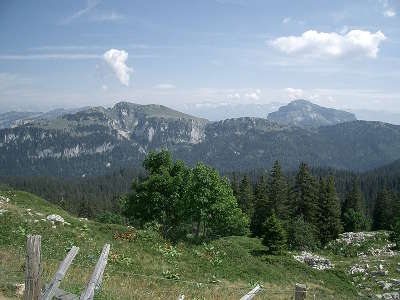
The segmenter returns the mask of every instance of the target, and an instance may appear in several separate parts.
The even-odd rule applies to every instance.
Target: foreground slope
[[[256,299],[291,299],[296,281],[306,283],[310,289],[310,294],[314,294],[319,298],[331,295],[341,299],[355,299],[356,292],[347,274],[339,269],[321,271],[313,269],[294,260],[292,255],[280,256],[269,256],[264,254],[262,244],[256,239],[245,237],[233,237],[223,238],[207,244],[196,245],[185,243],[171,244],[162,238],[153,230],[135,230],[123,226],[102,224],[73,217],[59,208],[31,194],[23,192],[2,191],[2,199],[0,221],[0,293],[11,298],[15,297],[15,285],[24,281],[23,269],[25,240],[27,234],[41,234],[44,270],[44,280],[48,281],[65,255],[72,245],[80,246],[80,251],[62,284],[62,288],[75,293],[82,290],[89,277],[104,244],[111,243],[111,250],[102,289],[97,299],[176,299],[180,293],[185,294],[185,299],[238,299],[259,281],[265,288]],[[68,224],[52,224],[44,219],[50,214],[59,214]],[[4,201],[8,196],[9,202]]]

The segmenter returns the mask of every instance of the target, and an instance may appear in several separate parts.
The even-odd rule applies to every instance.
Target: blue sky
[[[43,110],[60,107],[76,107],[90,105],[110,105],[121,100],[143,103],[158,103],[178,108],[187,103],[252,103],[287,102],[296,98],[304,98],[326,106],[342,108],[400,111],[400,0],[309,1],[223,0],[95,1],[70,0],[34,1],[5,0],[0,2],[0,110],[18,109]]]

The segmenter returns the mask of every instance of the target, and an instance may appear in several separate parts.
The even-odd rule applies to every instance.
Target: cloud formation
[[[285,89],[290,100],[294,100],[299,99],[303,97],[304,97],[304,91],[301,89],[299,89],[291,88],[290,87]]]
[[[119,80],[122,84],[128,86],[129,84],[130,79],[130,75],[133,71],[133,69],[127,66],[126,62],[128,58],[128,54],[126,51],[122,50],[114,49],[110,49],[104,53],[103,57],[105,61],[112,69]]]
[[[162,84],[158,84],[154,87],[157,89],[175,89],[175,85],[166,83],[160,83]]]
[[[384,11],[384,16],[389,17],[395,17],[396,15],[396,11],[393,9],[391,8]]]
[[[376,58],[379,50],[380,43],[386,39],[385,35],[380,31],[373,33],[361,30],[352,30],[344,34],[339,34],[335,32],[327,33],[310,30],[305,32],[300,36],[294,36],[280,37],[269,42],[270,45],[278,50],[287,54],[296,54],[305,56],[309,56],[325,58],[335,58],[347,56],[364,56],[372,58]]]

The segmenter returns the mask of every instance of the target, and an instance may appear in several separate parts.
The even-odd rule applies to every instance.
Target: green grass
[[[123,226],[102,224],[92,221],[81,220],[40,198],[25,192],[2,191],[1,194],[11,199],[7,205],[3,204],[0,208],[9,210],[0,217],[0,297],[15,297],[15,284],[24,282],[25,243],[27,234],[42,234],[42,243],[43,281],[47,283],[72,245],[79,246],[80,250],[61,286],[64,290],[79,294],[84,288],[105,243],[111,243],[111,250],[104,277],[102,289],[95,299],[177,299],[179,294],[184,294],[186,299],[238,299],[258,283],[262,284],[264,290],[254,299],[293,299],[295,282],[308,284],[310,295],[316,295],[316,299],[357,299],[356,289],[351,283],[351,278],[346,272],[346,264],[333,270],[325,271],[315,270],[295,261],[292,254],[281,256],[269,256],[264,254],[263,247],[258,239],[246,237],[229,237],[219,239],[208,244],[196,245],[185,243],[172,244],[162,238],[157,232],[150,230],[131,230]],[[40,220],[49,214],[60,214],[69,224],[53,229],[50,222]],[[114,240],[116,234],[131,233],[130,238]],[[335,261],[343,258],[333,255]]]

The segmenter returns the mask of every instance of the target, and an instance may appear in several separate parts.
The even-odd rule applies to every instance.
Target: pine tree
[[[236,173],[234,172],[233,172],[231,185],[232,187],[233,193],[236,198],[238,198],[239,192],[239,188],[238,177]]]
[[[255,236],[262,237],[264,229],[263,225],[267,217],[271,215],[271,207],[270,202],[268,196],[268,190],[266,182],[263,176],[262,176],[259,183],[256,186],[255,191],[255,195],[254,212],[251,220],[250,229],[253,235]]]
[[[271,205],[271,207],[279,218],[284,219],[288,217],[288,189],[285,177],[284,177],[282,172],[282,168],[278,161],[275,161],[274,165],[271,171],[268,186],[268,194]]]
[[[317,184],[315,178],[311,175],[308,167],[305,163],[301,163],[299,170],[296,176],[295,185],[292,192],[292,196],[291,211],[293,216],[302,216],[305,222],[316,225],[317,212],[318,208],[317,203]]]
[[[252,215],[253,209],[253,195],[252,190],[249,179],[247,175],[245,175],[241,181],[239,187],[238,204],[241,209],[245,213],[250,217]]]
[[[336,239],[342,230],[341,220],[340,216],[341,216],[339,200],[337,195],[334,181],[332,177],[330,177],[326,180],[320,178],[319,187],[319,199],[318,203],[319,207],[318,222],[318,226],[319,234],[322,245],[326,244],[330,241]]]
[[[268,248],[267,252],[271,254],[281,254],[287,247],[286,234],[278,218],[277,218],[274,213],[269,217],[267,218],[264,224],[264,237],[262,243]]]
[[[352,209],[356,212],[363,214],[364,214],[362,202],[361,194],[358,183],[356,178],[354,178],[352,184],[351,189],[347,192],[343,206],[342,211],[344,214],[347,210]]]
[[[389,229],[391,217],[390,208],[390,196],[388,191],[386,188],[381,191],[378,192],[375,205],[373,217],[373,228],[374,230],[378,230]]]

